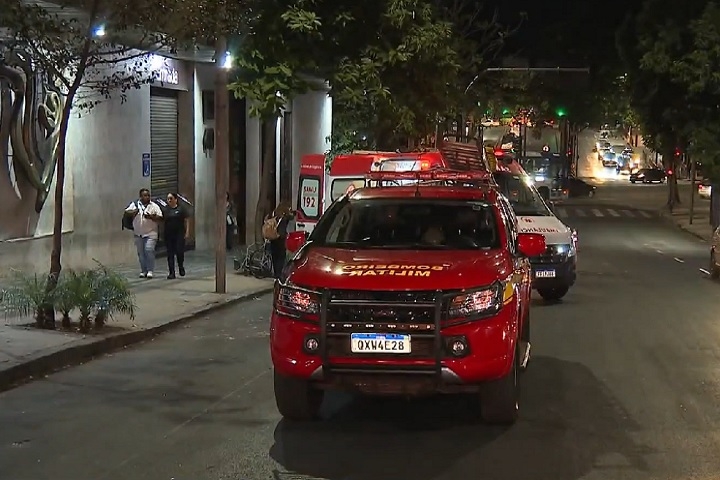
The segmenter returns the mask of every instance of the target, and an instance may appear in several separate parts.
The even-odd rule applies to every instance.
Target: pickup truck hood
[[[571,229],[554,216],[518,216],[518,227],[520,233],[536,233],[544,235],[546,240],[546,245],[567,244],[571,243],[571,237],[572,233]]]
[[[450,290],[477,287],[491,284],[498,279],[505,278],[513,272],[510,263],[501,250],[481,251],[414,250],[410,251],[369,249],[355,250],[307,246],[306,250],[295,260],[287,281],[311,289],[322,288],[362,290]]]

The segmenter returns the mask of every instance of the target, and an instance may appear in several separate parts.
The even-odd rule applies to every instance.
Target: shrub
[[[47,325],[45,312],[47,307],[54,304],[55,300],[56,291],[47,292],[47,275],[40,275],[36,274],[30,275],[18,271],[14,271],[11,277],[10,285],[2,291],[0,302],[3,312],[8,315],[30,316],[35,319],[38,328],[54,328],[54,326]]]
[[[45,313],[49,304],[62,314],[62,327],[71,328],[71,313],[76,309],[79,314],[78,323],[80,332],[87,333],[94,322],[95,329],[102,329],[108,318],[112,318],[116,314],[127,314],[134,320],[136,307],[135,296],[127,279],[96,261],[98,268],[76,271],[69,270],[62,274],[55,289],[47,293],[47,277],[36,275],[28,275],[16,272],[9,287],[0,292],[0,308],[7,314],[11,314],[34,317],[39,328],[47,328]]]

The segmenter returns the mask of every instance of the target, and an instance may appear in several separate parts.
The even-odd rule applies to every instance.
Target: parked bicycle
[[[265,278],[273,276],[273,263],[269,248],[269,241],[266,240],[262,242],[257,242],[249,246],[246,250],[245,257],[239,270],[243,273],[251,275],[257,278]]]

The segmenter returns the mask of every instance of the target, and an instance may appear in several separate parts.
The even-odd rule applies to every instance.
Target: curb
[[[697,233],[692,231],[684,226],[676,222],[668,212],[660,210],[662,211],[658,211],[659,216],[672,225],[684,233],[694,237],[707,243],[712,239],[704,237]]]
[[[33,359],[0,372],[0,392],[6,391],[39,378],[86,362],[95,358],[144,341],[187,323],[209,313],[213,313],[234,305],[248,301],[256,297],[272,292],[274,286],[261,288],[235,297],[214,302],[166,323],[139,330],[124,332],[113,335],[64,349]]]

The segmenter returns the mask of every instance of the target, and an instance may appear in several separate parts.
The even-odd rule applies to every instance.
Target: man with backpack
[[[158,238],[158,225],[163,216],[161,208],[151,200],[149,189],[144,188],[139,191],[139,200],[133,202],[125,209],[123,221],[123,228],[133,229],[134,234],[134,238],[141,270],[140,278],[153,278],[153,272],[155,264],[155,248]]]

